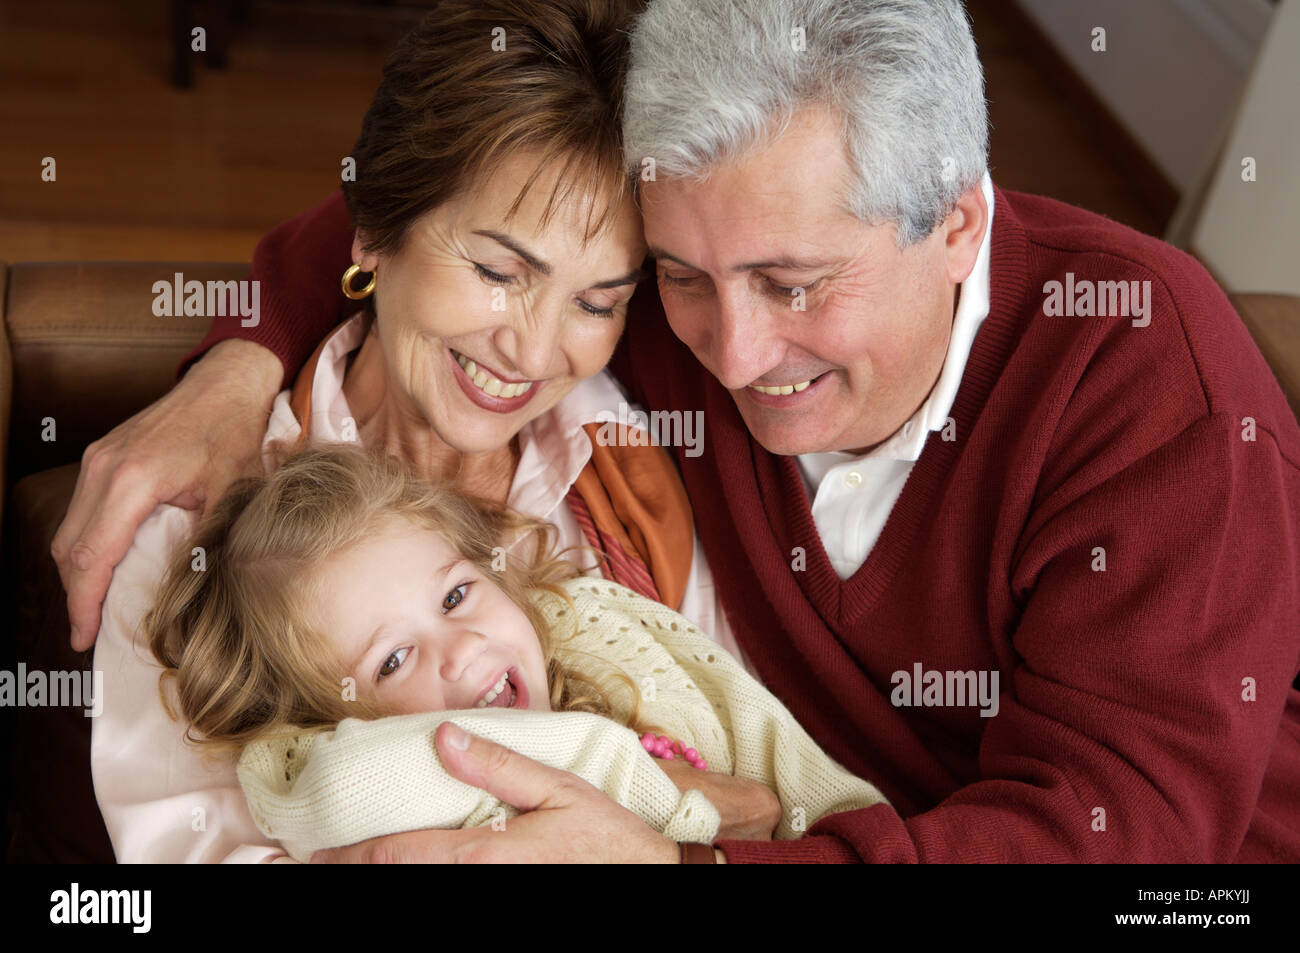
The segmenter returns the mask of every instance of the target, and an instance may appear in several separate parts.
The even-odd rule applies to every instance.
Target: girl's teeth
[[[491,704],[505,689],[508,683],[508,672],[501,677],[497,684],[491,689],[476,703],[476,707],[483,708]]]
[[[475,362],[456,352],[456,359],[474,385],[489,395],[507,399],[519,396],[528,391],[532,387],[533,382],[506,383],[496,378],[483,369],[478,367]]]

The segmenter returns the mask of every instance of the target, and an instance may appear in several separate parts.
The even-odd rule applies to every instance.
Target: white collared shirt
[[[927,400],[897,432],[866,454],[858,456],[844,452],[808,453],[797,458],[812,505],[812,515],[824,548],[835,571],[845,581],[863,565],[874,546],[931,432],[945,429],[977,333],[990,308],[990,253],[994,205],[991,177],[986,172],[982,186],[988,209],[986,228],[973,270],[962,285],[945,361],[939,377]]]

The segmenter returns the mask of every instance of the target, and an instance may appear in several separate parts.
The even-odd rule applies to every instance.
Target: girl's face
[[[451,547],[440,534],[395,517],[364,542],[332,558],[317,573],[312,625],[330,638],[357,686],[357,697],[374,700],[402,714],[493,706],[550,711],[546,668],[538,638],[527,616],[491,579]]]

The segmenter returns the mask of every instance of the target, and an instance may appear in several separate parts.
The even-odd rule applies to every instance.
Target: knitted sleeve
[[[278,356],[284,367],[286,385],[291,382],[318,342],[345,317],[349,302],[341,292],[341,277],[351,261],[353,230],[340,190],[319,204],[274,228],[260,240],[253,254],[251,280],[257,282],[259,309],[258,322],[247,328],[234,308],[230,317],[215,316],[205,338],[182,361],[177,370],[177,379],[215,344],[234,337],[260,343]]]
[[[504,822],[516,812],[492,796],[455,780],[442,769],[432,737],[445,719],[547,765],[576,773],[673,840],[712,841],[721,822],[716,810],[699,791],[681,795],[632,731],[615,721],[596,715],[486,709],[404,716],[373,721],[345,720],[336,730],[256,743],[246,748],[237,771],[254,820],[264,833],[279,840],[294,859],[306,860],[313,851],[407,830],[465,827]],[[542,608],[561,641],[567,663],[600,677],[616,666],[637,684],[642,718],[702,753],[712,769],[759,781],[775,789],[785,809],[776,836],[790,839],[827,814],[869,806],[885,800],[873,786],[849,774],[816,746],[782,705],[715,644],[674,611],[605,580],[580,579],[565,585],[572,603],[540,595]],[[615,715],[625,718],[632,708],[633,695],[614,692]]]

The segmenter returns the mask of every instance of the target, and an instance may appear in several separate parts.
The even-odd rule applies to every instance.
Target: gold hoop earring
[[[352,264],[345,272],[342,278],[342,293],[351,300],[360,300],[369,296],[375,288],[377,272],[372,272],[368,283],[362,289],[357,290],[352,287],[352,279],[362,270],[358,264]]]

